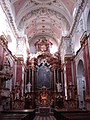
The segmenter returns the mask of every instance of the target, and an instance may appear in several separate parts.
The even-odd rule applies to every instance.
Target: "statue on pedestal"
[[[32,86],[30,82],[26,85],[27,92],[31,92],[31,86]]]
[[[59,83],[56,83],[57,87],[57,91],[59,92],[63,92],[62,91],[61,83],[57,82]]]

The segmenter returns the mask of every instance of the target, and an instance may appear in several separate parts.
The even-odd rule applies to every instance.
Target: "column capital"
[[[70,56],[66,55],[64,58],[65,63],[66,63],[73,60],[74,56]]]
[[[24,60],[23,56],[18,56],[20,57],[16,57],[16,60],[17,64],[24,64]]]

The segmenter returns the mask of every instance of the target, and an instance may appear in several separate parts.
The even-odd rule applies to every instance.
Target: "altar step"
[[[35,116],[34,120],[55,120],[57,119],[53,116],[49,115],[50,116]]]

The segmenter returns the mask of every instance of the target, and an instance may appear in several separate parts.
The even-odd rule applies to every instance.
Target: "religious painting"
[[[51,77],[52,77],[51,73],[52,75],[50,67],[46,64],[48,63],[43,63],[38,67],[37,74],[37,88],[40,89],[44,86],[48,89],[52,88],[51,87]]]

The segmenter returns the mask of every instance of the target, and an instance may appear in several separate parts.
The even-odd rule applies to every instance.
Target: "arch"
[[[84,76],[84,68],[83,61],[81,60],[79,60],[77,68],[77,74],[80,76],[82,76],[82,73]]]
[[[78,96],[79,108],[81,109],[85,108],[85,97],[86,87],[86,83],[84,71],[84,65],[82,60],[79,60],[77,67],[77,88]]]

